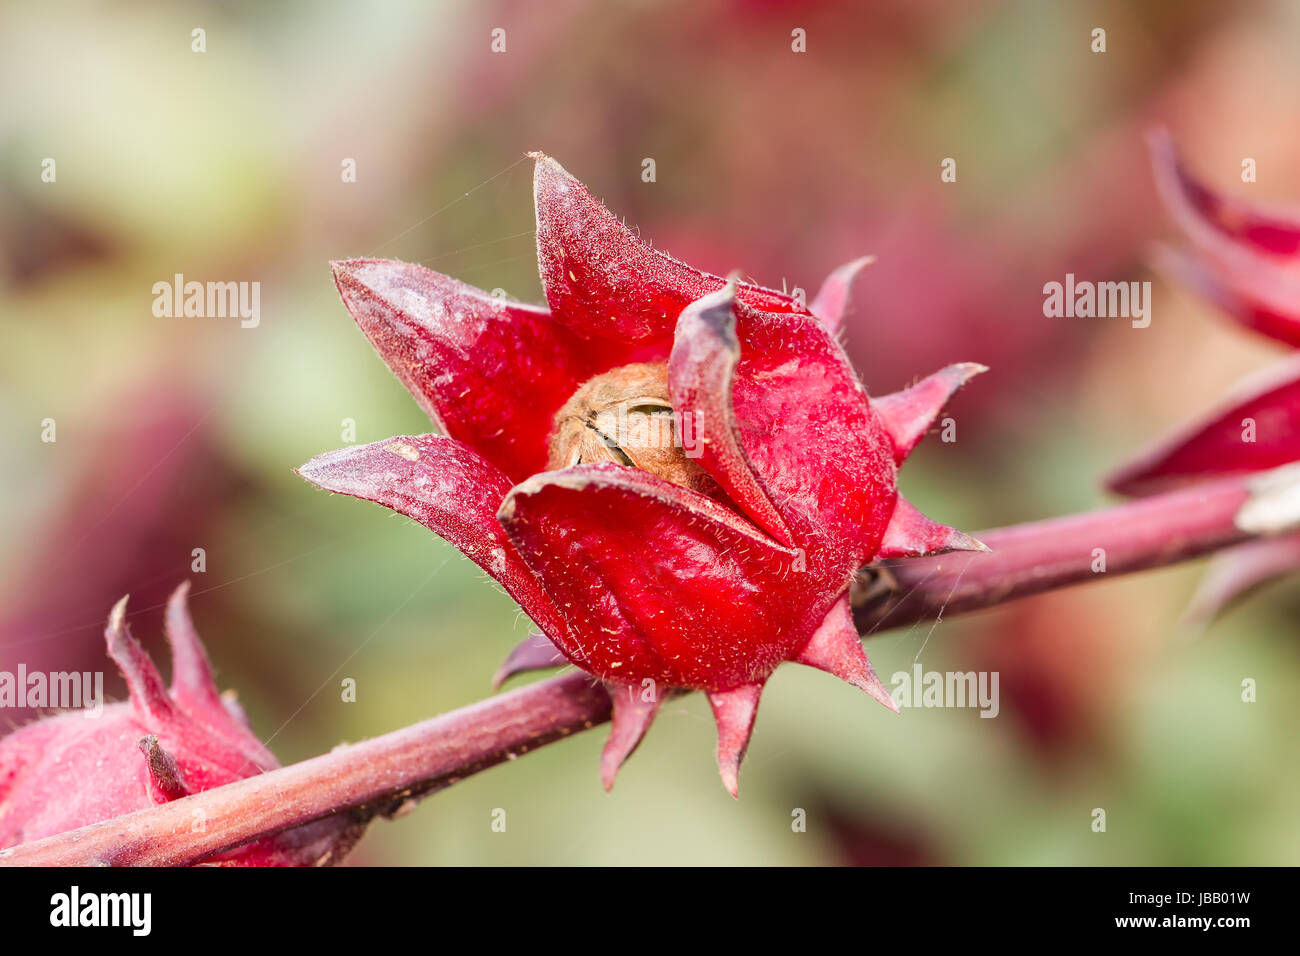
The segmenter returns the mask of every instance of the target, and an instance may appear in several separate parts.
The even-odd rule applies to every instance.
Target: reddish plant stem
[[[501,762],[608,719],[611,704],[607,692],[584,674],[574,673],[543,681],[361,743],[342,746],[315,758],[131,814],[1,851],[0,864],[47,866],[92,865],[188,865],[240,845],[341,811],[355,811],[360,820],[400,812],[413,800]],[[205,821],[201,831],[194,832],[195,819]]]
[[[885,625],[892,627],[993,606],[1047,590],[1167,565],[1218,550],[1253,537],[1237,526],[1237,515],[1252,493],[1247,479],[1235,479],[1162,494],[1091,512],[982,532],[975,535],[991,549],[991,553],[961,552],[888,564],[896,585],[887,596],[874,595],[855,609],[855,623],[865,636]]]
[[[371,740],[341,747],[322,756],[148,809],[0,852],[0,865],[187,865],[249,842],[341,812],[352,813],[361,825],[376,815],[394,815],[418,798],[510,758],[608,720],[611,706],[606,692],[583,674],[570,674],[543,681]],[[1085,514],[989,531],[978,536],[994,550],[989,554],[964,553],[908,561],[890,568],[898,588],[878,593],[855,609],[860,631],[987,607],[1050,589],[1169,564],[1232,545],[1252,536],[1238,527],[1239,511],[1253,496],[1251,480],[1241,478],[1174,492]],[[1105,573],[1095,570],[1099,548],[1104,550]],[[195,818],[207,821],[201,832],[192,832]]]

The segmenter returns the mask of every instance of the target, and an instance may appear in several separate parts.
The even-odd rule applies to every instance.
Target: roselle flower
[[[1202,294],[1242,325],[1292,346],[1300,346],[1300,212],[1277,209],[1223,195],[1194,177],[1179,156],[1171,138],[1164,130],[1151,135],[1151,150],[1157,186],[1167,209],[1191,243],[1191,249],[1161,248],[1158,261],[1165,270]]]
[[[300,474],[320,487],[382,504],[424,524],[451,542],[500,582],[544,633],[515,651],[503,673],[565,660],[606,682],[614,701],[613,726],[601,765],[606,788],[643,736],[665,696],[678,688],[705,692],[717,721],[719,770],[732,795],[764,683],[781,662],[793,661],[828,671],[896,709],[861,648],[847,594],[856,570],[874,560],[984,547],[966,535],[927,519],[897,493],[896,473],[951,395],[982,367],[954,364],[900,393],[869,400],[836,340],[860,259],[833,272],[810,306],[781,292],[702,273],[642,242],[552,159],[534,153],[539,266],[549,310],[511,303],[414,264],[366,258],[333,265],[342,300],[375,348],[445,435],[402,436],[324,454],[303,466]]]
[[[235,698],[219,694],[205,651],[187,609],[188,585],[182,585],[171,597],[166,612],[166,631],[173,658],[173,679],[168,689],[150,657],[131,635],[125,621],[126,597],[113,608],[106,633],[108,654],[126,678],[130,701],[106,704],[96,717],[75,710],[32,723],[0,739],[0,850],[127,814],[279,767],[275,756],[256,738]],[[340,862],[359,837],[361,828],[345,813],[226,852],[205,862],[226,865],[286,866]],[[194,828],[204,827],[203,818],[195,817]]]

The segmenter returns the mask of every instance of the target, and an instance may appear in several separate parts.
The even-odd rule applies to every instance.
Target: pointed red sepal
[[[1218,406],[1159,441],[1114,472],[1107,480],[1107,487],[1122,494],[1144,495],[1193,480],[1263,471],[1300,460],[1300,356],[1290,356],[1251,375],[1239,383]]]
[[[1171,135],[1164,129],[1156,129],[1149,134],[1148,139],[1156,181],[1162,198],[1182,226],[1196,237],[1203,239],[1205,230],[1212,229],[1227,238],[1247,245],[1261,252],[1281,257],[1290,257],[1300,254],[1300,215],[1293,210],[1271,209],[1219,193],[1194,177],[1179,156]]]
[[[748,308],[740,297],[734,310],[741,353],[731,394],[741,441],[758,475],[795,537],[816,536],[818,560],[849,572],[871,560],[891,512],[895,474],[892,441],[841,347],[814,316],[769,315]]]
[[[131,634],[125,620],[125,612],[129,596],[123,596],[112,609],[105,634],[108,654],[120,669],[127,683],[133,708],[143,722],[169,720],[173,712],[173,705],[163,680],[152,660]]]
[[[977,363],[957,363],[949,366],[902,391],[871,399],[872,407],[881,418],[893,441],[895,461],[901,464],[925,435],[952,396],[977,374],[987,371],[986,367]]]
[[[818,629],[804,648],[794,659],[798,663],[827,672],[857,687],[894,712],[899,712],[898,704],[875,672],[862,646],[861,638],[854,624],[847,590],[835,603]]]
[[[1291,346],[1300,348],[1300,297],[1284,287],[1270,289],[1268,283],[1260,282],[1259,277],[1214,264],[1206,257],[1166,245],[1157,245],[1151,257],[1154,268],[1170,280],[1198,294],[1245,327]]]
[[[1293,346],[1300,346],[1300,281],[1295,272],[1297,256],[1300,252],[1300,217],[1222,195],[1192,176],[1180,159],[1168,133],[1160,129],[1149,138],[1157,188],[1168,211],[1196,248],[1195,256],[1162,250],[1159,266],[1207,296],[1236,321],[1252,329]]]
[[[679,314],[688,304],[724,286],[725,279],[703,272],[658,251],[633,233],[554,159],[538,152],[530,154],[536,161],[534,182],[539,266],[544,291],[555,319],[584,338],[603,338],[629,343],[643,343],[668,339]],[[741,301],[767,312],[808,313],[794,298],[774,290],[744,283],[737,292]]]
[[[548,310],[517,304],[415,264],[389,260],[357,259],[331,263],[342,302],[383,360],[442,431],[469,446],[516,481],[546,467],[548,434],[553,416],[579,385],[602,367],[603,353],[551,320]]]
[[[756,683],[742,686],[729,691],[708,693],[708,699],[716,721],[718,733],[717,760],[723,784],[733,798],[738,798],[738,776],[752,733],[763,685]]]
[[[656,686],[620,685],[613,684],[608,686],[613,706],[611,732],[602,753],[601,764],[601,778],[606,792],[612,789],[619,769],[637,748],[654,719],[662,701],[663,691]]]
[[[807,573],[790,573],[798,553],[783,548],[730,507],[641,470],[602,461],[540,474],[513,488],[497,515],[517,550],[564,615],[568,630],[553,637],[570,661],[607,681],[652,678],[662,687],[709,689],[755,680],[755,667],[776,667],[789,653],[773,643],[789,633],[802,638],[802,599],[824,579],[815,579],[816,565],[810,562]]]
[[[531,671],[554,668],[565,664],[566,660],[561,652],[547,636],[541,633],[534,633],[514,647],[504,660],[494,675],[492,681],[492,688],[495,692],[511,677]]]
[[[496,519],[496,511],[512,486],[508,476],[464,444],[439,435],[397,436],[367,445],[351,446],[315,457],[297,470],[303,478],[322,488],[381,504],[420,523],[448,541],[498,581],[544,633],[556,634],[565,628],[559,612],[519,556]]]
[[[151,734],[140,739],[138,745],[146,760],[146,767],[157,802],[166,802],[186,796],[195,791],[189,787],[175,758],[160,745],[157,735]]]
[[[987,546],[965,533],[938,523],[924,515],[899,494],[894,510],[877,555],[878,559],[921,556],[956,551],[990,551]]]
[[[875,262],[875,256],[865,256],[838,267],[826,278],[810,306],[810,310],[831,335],[837,335],[841,329],[850,302],[852,285],[862,269]]]
[[[213,675],[211,664],[188,610],[187,600],[191,584],[187,580],[177,587],[168,600],[165,619],[165,631],[171,651],[172,661],[171,695],[173,699],[185,706],[219,715],[227,714]]]
[[[736,334],[735,285],[729,282],[723,289],[700,298],[684,309],[678,319],[669,364],[669,387],[682,433],[692,432],[686,454],[697,454],[701,465],[752,520],[784,545],[791,545],[791,533],[744,448],[736,422],[732,394],[734,375],[740,359],[740,344]]]
[[[223,696],[217,687],[209,658],[188,609],[190,583],[186,581],[176,588],[168,600],[164,626],[172,657],[171,701],[192,719],[202,724],[211,732],[225,738],[234,746],[241,749],[260,766],[276,766],[276,757],[254,735],[243,733],[240,728],[231,726],[230,720],[233,716],[245,730],[252,730],[247,717],[236,702],[233,712],[229,703],[234,697],[233,689]]]

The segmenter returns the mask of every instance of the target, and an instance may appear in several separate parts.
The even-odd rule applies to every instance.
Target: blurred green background
[[[527,149],[550,152],[657,246],[715,273],[741,268],[760,283],[814,288],[833,266],[866,252],[880,259],[859,282],[848,346],[872,393],[891,391],[952,360],[992,366],[953,405],[960,440],[928,443],[909,462],[901,487],[929,515],[971,530],[1103,505],[1098,477],[1135,447],[1201,408],[1277,351],[1222,322],[1207,305],[1148,271],[1148,244],[1172,232],[1155,199],[1141,136],[1151,124],[1170,125],[1196,167],[1226,190],[1300,200],[1300,7],[1286,2],[766,2],[618,3],[91,3],[11,4],[0,10],[0,322],[0,471],[0,668],[101,668],[105,613],[130,591],[134,630],[162,660],[160,602],[181,579],[194,578],[193,610],[225,687],[236,687],[257,729],[286,763],[476,701],[528,622],[502,592],[450,546],[376,506],[315,491],[290,469],[341,443],[348,418],[360,443],[431,428],[338,303],[326,261],[372,254],[417,261],[481,287],[539,302]],[[882,863],[1277,864],[1300,862],[1298,582],[1279,583],[1193,640],[1177,623],[1202,569],[1192,566],[1103,583],[870,640],[876,670],[998,670],[1002,713],[992,721],[960,709],[886,711],[855,690],[804,668],[782,668],[768,688],[736,804],[717,782],[712,719],[698,695],[672,702],[608,796],[596,772],[603,729],[562,742],[458,784],[397,822],[376,822],[352,862],[374,864],[786,864]],[[1155,282],[1154,322],[1043,318],[1041,286],[1065,275]],[[175,275],[262,283],[262,322],[153,316],[151,287]],[[1257,158],[1260,183],[1239,183],[1241,157]],[[957,159],[958,182],[940,183],[942,158]],[[1259,703],[1239,701],[1245,677],[1258,681]],[[1107,30],[1107,53],[1090,52],[1092,28]],[[1107,833],[1091,832],[1092,808],[1107,809]],[[341,678],[357,680],[358,701],[340,700]],[[807,833],[791,832],[793,809],[807,810]],[[507,832],[491,831],[492,809],[508,811]],[[806,30],[807,53],[791,52],[792,29]],[[206,572],[190,572],[192,549],[206,549]],[[57,443],[40,441],[44,418],[57,421]],[[506,52],[491,52],[492,29],[505,29]],[[205,30],[206,53],[191,52],[193,29]],[[56,160],[56,182],[41,181],[43,159]],[[641,181],[645,157],[656,159],[656,182]]]

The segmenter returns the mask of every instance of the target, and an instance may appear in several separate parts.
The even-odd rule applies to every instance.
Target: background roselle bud
[[[1108,488],[1123,494],[1146,495],[1180,485],[1265,471],[1300,461],[1300,357],[1290,356],[1248,377],[1214,407],[1199,413],[1172,434],[1161,438],[1117,469],[1107,479]],[[1272,580],[1300,569],[1300,535],[1290,533],[1246,543],[1216,556],[1189,609],[1188,621],[1203,626],[1242,596]]]
[[[1189,248],[1159,248],[1157,262],[1177,280],[1197,291],[1240,325],[1293,346],[1300,345],[1300,216],[1225,195],[1195,177],[1181,157],[1168,131],[1156,129],[1149,138],[1155,180],[1168,212],[1189,241]],[[1248,377],[1208,410],[1199,410],[1193,418],[1131,458],[1107,477],[1108,488],[1126,495],[1146,495],[1178,485],[1267,470],[1300,461],[1300,358],[1289,356]],[[1292,533],[1246,543],[1215,557],[1187,612],[1188,621],[1203,626],[1248,592],[1300,568],[1300,536]]]
[[[126,597],[113,608],[105,635],[108,653],[127,681],[130,700],[104,706],[98,717],[76,711],[39,720],[0,740],[0,849],[39,839],[213,788],[278,767],[277,759],[254,735],[233,696],[218,693],[207,656],[186,607],[188,583],[176,589],[167,606],[166,631],[173,657],[173,679],[169,690],[151,659],[131,635],[125,621]],[[205,862],[223,865],[289,866],[337,863],[349,852],[364,828],[355,818],[345,813],[226,852]],[[192,823],[197,832],[206,824],[200,814]]]
[[[1158,259],[1163,269],[1207,297],[1241,325],[1292,346],[1300,346],[1300,275],[1295,271],[1300,260],[1300,217],[1224,195],[1194,177],[1179,155],[1169,134],[1159,129],[1149,136],[1156,183],[1169,213],[1189,240],[1190,248],[1161,248]]]

